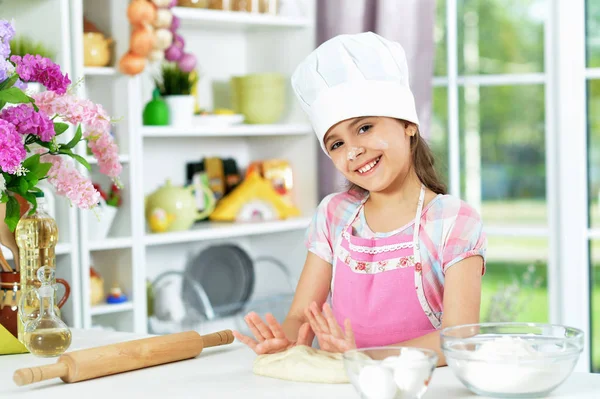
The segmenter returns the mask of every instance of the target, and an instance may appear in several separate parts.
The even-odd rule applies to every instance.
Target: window
[[[438,0],[435,31],[436,49],[432,132],[430,141],[437,158],[439,172],[450,186],[450,190],[478,209],[483,219],[488,238],[487,273],[483,280],[481,317],[483,321],[549,321],[548,278],[548,212],[546,198],[546,78],[544,60],[546,11],[548,5],[546,0]]]
[[[591,299],[590,297],[592,370],[600,373],[600,167],[600,119],[600,2],[596,0],[587,0],[586,5],[586,44],[587,54],[586,58],[587,70],[587,114],[588,136],[588,204],[590,247],[589,257],[590,261],[590,281]]]

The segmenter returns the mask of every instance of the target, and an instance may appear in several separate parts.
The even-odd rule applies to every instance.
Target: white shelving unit
[[[2,15],[15,16],[18,26],[27,26],[27,34],[57,47],[59,62],[74,82],[84,78],[78,89],[78,94],[103,105],[112,117],[119,120],[113,132],[120,149],[120,160],[123,165],[124,198],[108,236],[101,241],[89,240],[89,212],[79,210],[57,197],[57,216],[61,237],[57,250],[58,276],[70,281],[72,292],[63,312],[70,326],[88,328],[95,326],[145,333],[147,329],[147,283],[165,270],[183,270],[188,256],[214,243],[230,242],[240,245],[254,258],[263,255],[275,256],[286,263],[297,277],[304,259],[303,236],[316,205],[317,187],[316,145],[312,130],[296,101],[289,85],[289,78],[296,65],[315,47],[315,0],[301,1],[305,8],[302,16],[279,16],[175,7],[174,12],[183,22],[179,33],[186,39],[186,50],[197,55],[200,77],[198,100],[202,108],[211,109],[222,106],[216,93],[226,85],[231,76],[259,72],[278,72],[288,77],[285,114],[276,125],[239,125],[224,127],[191,126],[184,128],[142,126],[142,109],[150,99],[157,66],[148,66],[144,73],[132,78],[121,74],[114,66],[129,47],[130,26],[127,20],[127,0],[15,0],[2,3]],[[287,220],[241,224],[201,222],[188,231],[158,234],[149,234],[144,215],[144,198],[170,179],[174,185],[185,184],[185,164],[209,156],[235,158],[242,172],[254,160],[274,158],[287,159],[294,169],[294,199],[303,216]],[[83,19],[84,15],[115,42],[112,67],[85,67],[83,60]],[[90,266],[104,278],[106,295],[115,284],[129,297],[126,303],[90,305]],[[99,173],[97,164],[83,146],[76,150],[91,163],[91,171],[83,170],[107,190],[110,180]],[[271,283],[262,277],[260,292],[267,292]],[[48,14],[61,19],[52,24],[45,23]],[[259,279],[263,271],[258,264],[255,269]]]
[[[174,12],[182,21],[180,32],[186,42],[186,50],[196,55],[200,74],[198,101],[203,109],[231,108],[218,97],[228,85],[230,77],[249,73],[272,72],[282,73],[288,78],[285,116],[275,125],[236,125],[225,127],[196,126],[187,128],[142,126],[141,114],[144,104],[150,100],[153,87],[151,70],[131,80],[129,103],[132,156],[132,165],[135,175],[132,199],[133,204],[142,203],[144,195],[152,192],[168,179],[176,186],[185,183],[185,164],[209,156],[234,158],[243,171],[251,161],[272,158],[288,159],[294,170],[294,201],[303,213],[301,217],[281,221],[250,223],[224,223],[200,222],[188,231],[157,234],[148,233],[142,207],[135,207],[133,258],[136,265],[145,265],[134,269],[134,313],[136,330],[145,331],[148,324],[145,299],[139,296],[146,292],[146,281],[151,281],[165,270],[183,270],[190,254],[197,253],[207,246],[216,243],[235,243],[246,249],[252,258],[267,254],[277,257],[298,277],[306,254],[302,244],[304,234],[316,205],[317,193],[316,142],[310,126],[293,96],[289,80],[294,68],[315,47],[315,1],[302,1],[306,7],[304,16],[278,16],[181,8],[175,8]],[[280,292],[282,282],[270,283],[267,275],[262,275],[261,265],[256,265],[255,270],[262,294],[273,289]],[[141,245],[137,245],[137,233],[142,235]]]
[[[272,29],[276,30],[287,29],[301,29],[313,26],[313,19],[309,17],[290,17],[282,16],[229,11],[225,11],[179,7],[174,7],[173,10],[174,15],[181,19],[183,25],[190,28],[195,29],[199,27],[220,30],[245,30],[249,31],[256,30]]]
[[[84,67],[84,74],[86,77],[95,76],[115,76],[119,73],[117,69],[114,67]]]
[[[231,239],[260,235],[273,234],[305,229],[307,228],[310,222],[310,218],[293,218],[288,220],[251,223],[207,223],[198,225],[187,231],[162,234],[145,234],[144,243],[148,246],[153,246],[202,241],[210,240]]]
[[[312,134],[312,129],[310,125],[300,124],[291,124],[281,125],[277,124],[269,125],[253,125],[241,124],[241,125],[210,127],[212,126],[206,126],[183,128],[151,126],[142,127],[141,131],[142,135],[147,138],[166,138],[189,137],[244,137],[267,136],[290,136]]]

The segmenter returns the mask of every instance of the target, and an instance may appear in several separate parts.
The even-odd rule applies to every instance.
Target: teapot
[[[165,184],[149,195],[145,199],[145,216],[151,232],[181,231],[189,229],[195,221],[203,219],[210,215],[215,208],[216,202],[213,192],[206,186],[202,184],[186,186],[185,187],[172,185],[170,179],[167,179]],[[196,189],[203,192],[208,200],[204,209],[199,213],[196,201],[193,193]]]
[[[84,65],[88,67],[103,67],[109,65],[111,60],[111,55],[110,46],[114,40],[105,37],[101,32],[84,32]]]

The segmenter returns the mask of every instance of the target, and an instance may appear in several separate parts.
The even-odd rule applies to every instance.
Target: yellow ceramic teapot
[[[84,32],[84,65],[88,67],[103,67],[109,65],[111,61],[111,55],[110,46],[114,40],[105,37],[101,32]]]
[[[196,186],[192,185],[185,187],[171,185],[171,180],[167,179],[164,185],[145,198],[145,217],[152,232],[180,231],[189,229],[195,221],[206,218],[213,212],[216,202],[213,192],[209,188],[204,185],[200,184]],[[196,201],[192,191],[201,190],[207,199],[205,209],[201,212],[198,211]]]

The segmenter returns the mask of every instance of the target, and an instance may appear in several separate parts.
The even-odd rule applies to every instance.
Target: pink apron
[[[385,346],[402,342],[424,335],[436,330],[426,313],[431,314],[431,310],[422,293],[421,264],[418,240],[418,235],[423,207],[425,189],[422,185],[414,225],[414,232],[412,236],[401,232],[385,238],[369,239],[354,236],[352,225],[363,206],[366,199],[359,206],[344,229],[335,251],[333,276],[331,290],[332,309],[338,323],[342,326],[346,318],[350,319],[357,347]]]

